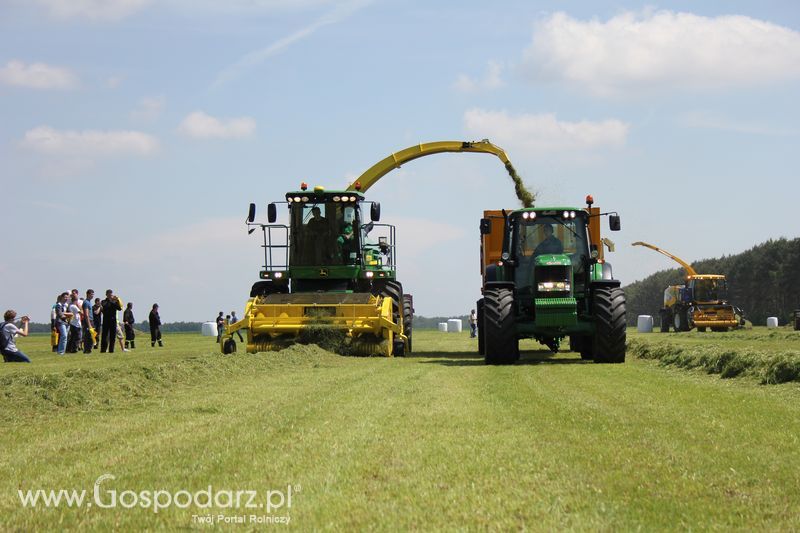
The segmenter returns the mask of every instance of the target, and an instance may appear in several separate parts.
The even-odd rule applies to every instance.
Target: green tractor
[[[570,349],[580,353],[582,359],[593,360],[597,363],[621,363],[625,361],[626,341],[626,300],[618,280],[613,279],[611,265],[604,260],[603,245],[613,252],[613,242],[600,237],[599,217],[609,214],[609,226],[612,231],[620,230],[620,217],[615,213],[603,213],[592,207],[593,199],[588,195],[586,208],[562,207],[533,207],[510,211],[485,211],[481,224],[482,297],[477,303],[479,331],[478,339],[479,349],[487,364],[511,364],[519,359],[519,338],[534,338],[557,353],[563,339],[568,336]]]

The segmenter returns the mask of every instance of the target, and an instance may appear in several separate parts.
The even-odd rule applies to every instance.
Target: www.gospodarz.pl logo
[[[18,494],[23,507],[30,508],[42,507],[49,508],[55,507],[117,509],[144,509],[157,513],[162,510],[174,507],[182,509],[201,509],[207,513],[213,510],[238,510],[264,513],[269,516],[253,515],[255,521],[277,523],[288,523],[293,496],[301,490],[299,485],[287,485],[285,489],[261,491],[249,489],[216,489],[211,485],[203,489],[195,491],[184,490],[172,491],[161,489],[131,490],[119,490],[110,486],[107,482],[117,480],[113,474],[103,474],[96,479],[92,490],[82,489],[38,489],[18,490]],[[267,518],[279,512],[287,515]],[[205,515],[216,518],[227,515]],[[242,514],[239,518],[251,518]]]

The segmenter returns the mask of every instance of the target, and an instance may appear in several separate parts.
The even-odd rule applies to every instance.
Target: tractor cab
[[[512,253],[509,257],[514,265],[514,281],[518,295],[531,297],[537,295],[541,297],[570,297],[573,293],[572,279],[583,280],[588,267],[590,256],[587,233],[587,221],[588,215],[584,210],[560,209],[524,210],[512,213],[509,226],[511,230],[510,240]]]

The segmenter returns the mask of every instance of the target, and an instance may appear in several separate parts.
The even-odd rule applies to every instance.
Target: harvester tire
[[[406,346],[405,353],[408,354],[412,352],[412,343],[413,321],[413,312],[412,301],[410,295],[403,295],[403,329],[408,341]]]
[[[476,316],[478,326],[477,330],[478,342],[478,351],[479,355],[485,355],[484,323],[484,299],[478,300],[476,305],[477,311],[477,318]]]
[[[485,364],[511,364],[519,359],[518,340],[516,334],[513,291],[507,289],[487,289],[484,294],[484,304],[483,308],[484,320],[483,324],[485,348]]]
[[[660,332],[665,333],[669,333],[670,329],[670,325],[671,319],[669,313],[661,311],[660,316]]]
[[[676,332],[682,332],[689,331],[689,326],[688,321],[686,315],[686,311],[682,309],[679,309],[675,311],[673,318],[673,327]]]
[[[222,347],[223,354],[227,355],[232,354],[236,352],[236,345],[235,341],[231,338],[224,340]]]
[[[625,362],[626,342],[626,301],[624,291],[620,288],[599,288],[594,291],[592,306],[595,322],[595,334],[592,344],[595,363],[621,363]]]
[[[385,297],[392,298],[393,302],[392,308],[393,310],[393,320],[395,323],[399,323],[401,316],[401,309],[403,305],[403,291],[401,283],[394,281],[386,281],[384,284],[377,288],[376,294]]]

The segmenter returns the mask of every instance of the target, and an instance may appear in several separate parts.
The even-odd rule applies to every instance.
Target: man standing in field
[[[123,314],[123,320],[125,336],[125,345],[124,349],[130,348],[131,349],[135,349],[135,333],[134,328],[135,320],[132,308],[133,308],[132,302],[128,302],[125,310]]]
[[[235,311],[231,311],[230,317],[230,323],[233,324],[239,321],[236,315]],[[243,342],[243,339],[240,330],[236,330],[235,332],[238,336],[240,340],[240,342]]]
[[[117,326],[117,312],[122,310],[121,303],[118,298],[114,295],[112,289],[106,290],[106,297],[101,303],[102,325],[101,348],[101,353],[113,353]]]
[[[90,354],[94,343],[91,332],[94,330],[96,336],[96,329],[93,324],[92,299],[94,295],[94,291],[91,289],[86,290],[86,297],[83,301],[81,308],[82,312],[83,338],[83,353]]]
[[[471,330],[470,335],[471,338],[475,338],[477,331],[477,319],[476,312],[473,308],[470,313],[469,319],[470,329]]]
[[[161,323],[160,316],[158,311],[159,307],[156,302],[153,306],[148,318],[151,335],[151,347],[155,346],[155,343],[158,342],[158,344],[161,348],[163,346],[161,338],[161,333],[160,329]]]

